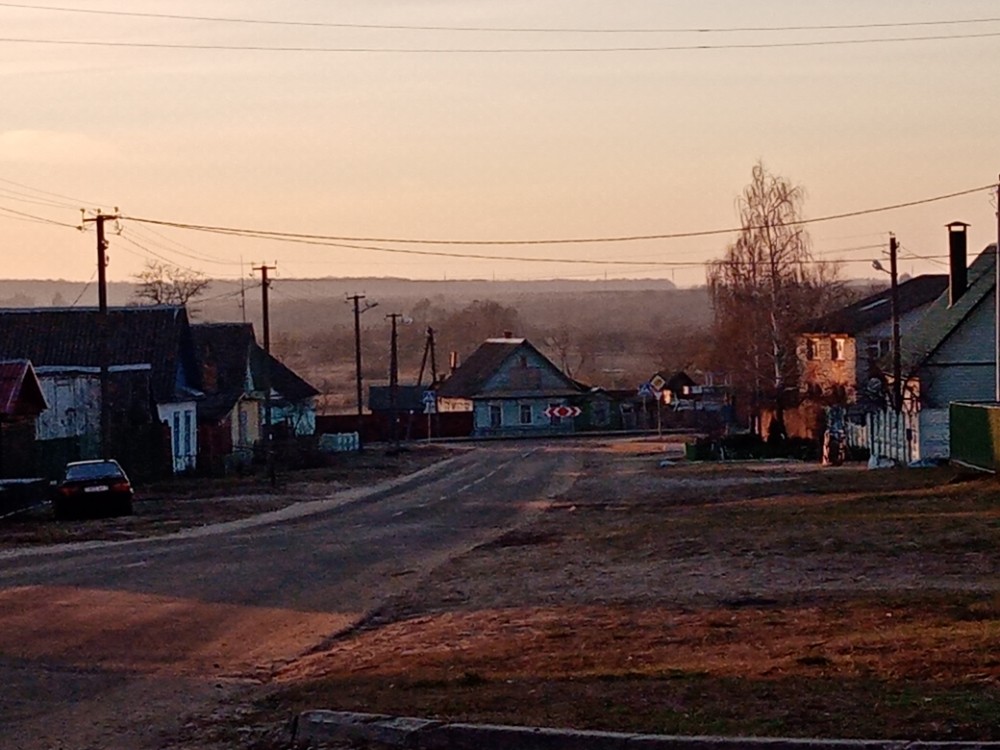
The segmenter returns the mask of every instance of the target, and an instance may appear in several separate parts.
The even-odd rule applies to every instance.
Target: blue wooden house
[[[439,408],[443,411],[473,411],[473,434],[477,436],[523,436],[575,432],[579,410],[574,408],[586,394],[585,388],[566,375],[526,339],[509,337],[488,339],[444,382],[437,392]]]

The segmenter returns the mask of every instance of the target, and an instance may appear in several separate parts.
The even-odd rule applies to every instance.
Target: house
[[[202,395],[186,311],[181,306],[115,307],[102,314],[97,308],[25,308],[0,310],[0,358],[30,359],[49,408],[40,415],[35,428],[50,475],[67,461],[99,457],[101,452],[102,370],[106,368],[105,381],[108,404],[104,405],[110,440],[109,453],[115,456],[133,473],[142,477],[194,468],[197,454],[196,401]]]
[[[798,337],[797,353],[800,367],[800,392],[803,397],[826,403],[846,404],[855,402],[868,380],[879,373],[879,365],[891,352],[892,330],[891,289],[887,288],[845,307],[806,323]],[[922,275],[897,284],[899,325],[901,340],[906,339],[929,307],[948,287],[948,275]]]
[[[29,476],[37,473],[35,469],[35,421],[39,414],[47,409],[47,404],[34,369],[28,360],[0,360],[0,477]]]
[[[527,340],[506,334],[503,338],[488,339],[460,366],[444,382],[437,391],[439,402],[452,405],[462,402],[468,403],[473,414],[473,434],[479,436],[514,436],[574,432],[575,426],[576,404],[583,399],[586,389],[563,372]]]
[[[265,353],[261,347],[253,348],[252,364],[255,384],[260,385],[270,380],[271,425],[284,430],[289,434],[302,437],[316,434],[316,405],[315,400],[320,392],[283,363],[274,357]]]
[[[266,395],[270,389],[272,426],[284,428],[289,435],[312,435],[315,430],[315,397],[319,392],[258,345],[252,325],[244,323],[205,323],[191,326],[204,396],[196,405],[201,446],[200,457],[206,468],[226,471],[249,463],[253,457],[253,446],[262,437]]]
[[[901,348],[904,401],[899,416],[888,410],[871,415],[871,453],[905,462],[949,457],[949,406],[955,402],[985,402],[995,400],[996,344],[996,245],[987,246],[970,266],[966,268],[966,239],[965,224],[949,224],[950,271],[948,289],[931,304],[920,321],[903,341]]]
[[[191,328],[205,396],[196,404],[199,438],[199,464],[207,471],[224,473],[252,463],[254,445],[261,437],[261,414],[263,394],[255,389],[251,364],[251,351],[257,345],[251,324],[195,324]]]

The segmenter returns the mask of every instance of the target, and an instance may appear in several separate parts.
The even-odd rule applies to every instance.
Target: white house
[[[996,245],[987,246],[970,266],[966,268],[966,239],[965,224],[949,224],[951,265],[948,290],[935,300],[904,342],[902,348],[903,373],[905,382],[903,411],[899,416],[888,410],[871,416],[871,453],[906,462],[922,459],[947,458],[949,454],[949,406],[953,401],[974,402],[993,401],[995,397],[996,348]]]

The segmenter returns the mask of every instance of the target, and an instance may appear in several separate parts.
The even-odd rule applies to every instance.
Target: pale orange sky
[[[0,5],[0,181],[0,223],[6,277],[87,280],[94,274],[94,235],[27,220],[10,210],[77,224],[80,204],[164,220],[342,236],[506,239],[656,234],[730,227],[737,223],[734,202],[756,160],[807,188],[805,215],[813,217],[925,198],[996,182],[1000,163],[1000,20],[946,25],[740,33],[504,33],[275,26],[79,14],[6,7]],[[312,2],[135,0],[128,11],[349,24],[607,29],[876,24],[1000,18],[996,0],[805,3],[788,0],[669,2],[423,0]],[[213,276],[238,277],[241,263],[278,262],[278,277],[389,276],[424,278],[666,277],[686,285],[704,283],[703,269],[641,265],[651,261],[700,263],[721,255],[728,237],[572,246],[420,246],[427,251],[636,262],[617,266],[450,259],[236,239],[125,223],[125,236],[111,238],[109,279],[125,280],[141,268],[148,250]],[[894,230],[908,256],[942,256],[946,250],[945,222],[969,221],[972,252],[996,239],[996,220],[988,193],[811,227],[816,257],[851,259],[846,275],[871,275],[867,264]],[[529,49],[752,44],[988,34],[977,38],[805,47],[597,52],[288,52],[119,48],[41,44],[38,40],[324,48]],[[103,0],[61,0],[60,7],[118,11],[126,6]],[[941,272],[943,265],[910,257],[900,267],[907,273]]]

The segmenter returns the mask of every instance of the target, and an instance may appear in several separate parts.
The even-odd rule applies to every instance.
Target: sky
[[[165,261],[219,278],[238,278],[263,262],[277,266],[276,278],[387,276],[425,279],[668,278],[683,286],[704,284],[704,263],[721,256],[735,235],[557,245],[398,244],[391,239],[514,240],[600,238],[731,229],[738,224],[736,201],[756,162],[805,189],[804,217],[815,218],[917,201],[994,184],[1000,172],[1000,12],[996,0],[799,2],[792,0],[489,0],[285,0],[134,0],[126,6],[106,0],[49,0],[58,10],[27,0],[0,6],[0,242],[6,278],[92,279],[96,263],[94,228],[80,232],[81,207],[126,216],[110,236],[108,279],[125,282],[151,260]],[[900,240],[902,273],[943,273],[948,221],[968,221],[973,253],[997,238],[995,199],[985,188],[965,196],[808,226],[815,258],[844,261],[844,276],[872,276],[871,260],[884,254],[890,230]],[[347,248],[261,240],[145,223],[136,219],[360,239]],[[155,17],[153,13],[279,22],[241,23]]]

